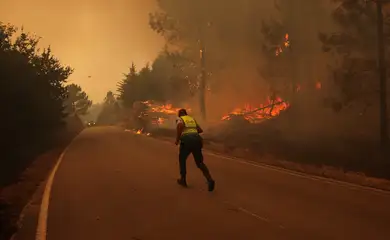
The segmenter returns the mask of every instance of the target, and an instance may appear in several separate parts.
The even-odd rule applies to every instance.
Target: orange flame
[[[137,129],[139,130],[133,129],[134,130],[125,129],[125,132],[133,132],[134,134],[141,135],[141,134],[144,135],[149,136],[152,134],[150,133],[144,132],[144,131],[143,127],[142,129]]]
[[[284,44],[285,48],[288,48],[290,46],[289,35],[287,32],[285,35],[285,39]]]
[[[151,112],[168,114],[169,115],[176,115],[177,113],[181,108],[176,108],[171,105],[173,104],[161,104],[163,105],[154,104],[150,101],[146,101],[142,103],[146,104],[150,109],[148,110]],[[186,109],[188,113],[189,111],[190,113],[191,109]]]
[[[281,46],[277,46],[276,50],[275,51],[275,55],[278,56],[283,52],[284,52],[284,49],[286,49],[290,47],[289,35],[287,32],[284,37],[284,38],[283,42]]]
[[[266,104],[261,104],[258,106],[252,106],[248,104],[247,104],[242,108],[237,108],[228,114],[224,116],[223,116],[221,120],[230,120],[232,117],[237,116],[241,116],[245,119],[252,123],[258,123],[265,119],[269,119],[279,115],[282,111],[286,110],[289,106],[289,104],[281,99],[281,98],[278,97],[273,101],[269,98]]]

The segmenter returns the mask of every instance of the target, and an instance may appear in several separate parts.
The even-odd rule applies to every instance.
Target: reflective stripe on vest
[[[197,127],[197,123],[196,123],[195,119],[187,115],[188,116],[182,116],[181,119],[182,119],[184,124],[184,128],[182,134],[183,135],[187,134],[191,134],[198,133]]]

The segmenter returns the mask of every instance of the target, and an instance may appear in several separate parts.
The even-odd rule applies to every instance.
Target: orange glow
[[[161,105],[155,104],[150,101],[146,101],[142,103],[146,104],[150,109],[148,110],[151,112],[168,114],[169,115],[176,115],[181,108],[176,108],[171,105],[173,104],[163,104]],[[187,112],[191,112],[191,109],[187,109],[186,108]],[[161,120],[163,120],[162,118]]]
[[[281,46],[277,46],[275,53],[276,56],[278,56],[283,52],[285,51],[283,50],[290,47],[289,35],[287,32],[284,37],[284,38],[283,42]]]
[[[285,48],[288,48],[290,45],[289,39],[289,35],[287,32],[285,35],[285,39],[284,44]]]
[[[126,129],[125,131],[127,132],[131,132],[138,135],[143,135],[150,136],[151,134],[152,133],[148,133],[144,132],[143,128],[141,129],[135,130],[137,129],[130,130]]]
[[[264,120],[265,119],[269,119],[279,115],[282,111],[286,110],[289,106],[289,104],[281,99],[282,98],[277,97],[274,102],[270,99],[268,99],[267,103],[258,105],[259,106],[252,106],[248,104],[247,104],[242,108],[237,108],[228,114],[224,116],[223,116],[221,120],[230,120],[232,117],[237,116],[242,116],[247,120],[252,123],[258,123]]]
[[[317,88],[315,89],[322,89],[322,85],[321,82],[317,82],[315,87]]]
[[[157,123],[159,124],[163,124],[165,121],[165,119],[160,117],[157,119]]]

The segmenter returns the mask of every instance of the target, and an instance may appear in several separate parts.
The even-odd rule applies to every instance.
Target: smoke
[[[177,20],[184,37],[173,44],[181,44],[192,49],[189,55],[194,61],[199,63],[199,46],[196,40],[202,39],[205,46],[205,55],[206,69],[211,75],[206,79],[211,90],[207,96],[208,115],[213,121],[235,108],[241,107],[245,104],[260,105],[271,95],[269,83],[269,79],[265,79],[260,75],[259,70],[267,61],[262,51],[264,39],[262,32],[262,21],[268,22],[272,17],[284,21],[291,37],[295,40],[292,44],[296,62],[290,62],[291,67],[296,69],[293,77],[301,85],[314,85],[316,81],[327,82],[326,58],[322,52],[318,36],[319,31],[327,31],[332,27],[330,11],[331,7],[328,0],[310,1],[280,1],[281,12],[277,10],[273,1],[246,0],[242,1],[225,1],[221,0],[209,1],[203,0],[193,1],[171,0],[162,0],[159,7]],[[199,101],[197,95],[193,100],[194,108],[197,108]]]
[[[34,33],[41,37],[41,47],[51,46],[56,56],[65,64],[71,65],[75,70],[70,80],[83,88],[95,103],[102,101],[108,91],[115,91],[118,83],[133,60],[139,69],[147,62],[151,62],[157,55],[163,45],[163,39],[151,30],[148,24],[148,14],[156,8],[156,0],[84,0],[80,1],[72,0],[63,1],[41,0],[32,1],[28,0],[0,0],[0,21],[9,22],[19,27],[24,26],[25,31]]]

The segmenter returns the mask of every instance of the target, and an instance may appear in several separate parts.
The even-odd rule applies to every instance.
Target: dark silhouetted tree
[[[113,125],[117,123],[119,119],[120,115],[120,107],[118,102],[113,92],[112,91],[108,91],[102,105],[101,110],[97,118],[97,124],[102,125]]]
[[[379,111],[381,105],[386,106],[387,99],[382,99],[379,101],[379,93],[381,89],[378,71],[378,38],[383,37],[384,45],[384,53],[385,59],[389,59],[390,55],[389,47],[390,43],[390,15],[388,10],[378,13],[377,2],[372,0],[357,0],[353,1],[341,0],[334,0],[337,5],[332,15],[334,22],[339,26],[340,31],[328,34],[321,33],[319,37],[323,45],[323,50],[328,53],[333,57],[334,61],[330,68],[333,73],[334,84],[338,90],[337,94],[330,97],[328,102],[335,109],[339,111],[345,108],[352,109],[362,115],[369,109],[373,108]],[[390,117],[385,114],[381,114],[380,118],[381,126],[381,135],[382,143],[386,144],[388,140],[387,125]],[[383,20],[383,34],[378,34],[378,14],[382,14]],[[386,0],[381,2],[384,4],[390,2]],[[381,90],[389,92],[390,88]]]
[[[340,0],[336,0],[337,6],[334,11],[332,16],[334,20],[340,27],[340,31],[328,34],[321,33],[319,37],[323,45],[324,52],[329,53],[333,58],[333,64],[330,65],[330,69],[333,73],[334,85],[339,91],[331,98],[332,105],[339,110],[346,107],[351,108],[355,108],[358,113],[366,110],[370,106],[378,105],[378,96],[379,84],[377,70],[377,32],[376,28],[377,16],[375,3],[371,1],[359,0],[354,1]],[[385,13],[385,44],[389,47],[390,31],[390,18],[389,14]],[[390,55],[387,49],[386,51],[387,60]]]
[[[92,104],[92,101],[88,99],[88,95],[84,92],[80,86],[75,84],[71,84],[66,87],[67,89],[67,98],[65,102],[66,112],[68,113],[85,115]]]
[[[1,113],[0,126],[3,139],[6,139],[2,145],[3,149],[3,157],[0,161],[0,170],[5,169],[8,175],[26,165],[26,159],[32,160],[36,153],[44,150],[51,144],[55,144],[53,137],[58,130],[63,126],[65,114],[63,105],[66,98],[67,92],[64,85],[72,72],[71,68],[62,65],[58,59],[53,55],[50,47],[38,52],[37,45],[40,39],[30,35],[22,31],[18,31],[14,26],[4,24],[0,22],[0,95],[2,98],[0,105]],[[0,175],[5,177],[5,173],[1,171]]]
[[[132,108],[133,104],[138,101],[145,101],[150,100],[160,102],[164,102],[179,103],[188,100],[196,89],[196,85],[190,80],[195,78],[193,75],[191,78],[189,72],[184,70],[188,63],[178,54],[163,52],[155,59],[151,65],[148,64],[137,72],[134,63],[129,70],[129,73],[124,75],[125,77],[122,81],[118,83],[118,87],[119,99],[125,108]]]

